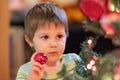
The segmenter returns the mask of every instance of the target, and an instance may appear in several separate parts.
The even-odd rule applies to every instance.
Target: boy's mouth
[[[49,54],[54,55],[58,54],[56,53],[58,52],[49,52]]]

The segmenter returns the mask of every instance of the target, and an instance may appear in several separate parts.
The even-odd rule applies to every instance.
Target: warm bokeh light
[[[93,65],[92,70],[92,71],[96,71],[97,70],[95,65],[94,67]]]
[[[91,64],[87,64],[87,69],[90,69],[88,70],[92,69],[92,65]]]
[[[87,42],[88,44],[92,44],[92,40],[90,38]]]
[[[94,65],[95,63],[94,59],[93,61],[92,59],[90,62],[91,65]]]
[[[114,76],[114,80],[120,80],[120,74],[115,74]]]
[[[111,4],[110,6],[110,10],[113,11],[115,11],[115,9],[114,5]]]
[[[98,58],[98,57],[94,55],[93,58],[95,60],[99,59]]]

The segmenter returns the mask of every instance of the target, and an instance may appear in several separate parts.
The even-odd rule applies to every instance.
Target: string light
[[[92,70],[92,71],[96,71],[97,70],[95,65],[94,67],[93,65]]]
[[[88,70],[92,69],[92,65],[91,64],[87,64],[87,69],[90,69]]]
[[[115,9],[114,5],[111,4],[110,6],[110,10],[113,11],[115,11]]]
[[[120,75],[119,74],[115,74],[114,76],[114,80],[120,80]]]
[[[95,63],[94,59],[93,61],[92,59],[90,62],[91,65],[94,65]]]
[[[117,10],[115,11],[119,13],[120,11],[119,9],[115,9]]]
[[[99,59],[98,58],[98,57],[94,55],[93,58],[95,60]]]
[[[105,32],[109,35],[111,33],[107,32]]]
[[[92,40],[90,38],[87,42],[89,45],[92,44]]]
[[[111,7],[109,7],[110,11],[114,12],[114,11],[119,13],[120,11],[119,9],[112,4],[108,5]]]
[[[93,42],[92,39],[88,39],[87,41],[89,49],[90,48],[93,46]]]

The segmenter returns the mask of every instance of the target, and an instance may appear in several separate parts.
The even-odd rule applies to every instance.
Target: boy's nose
[[[57,45],[57,41],[53,40],[51,40],[49,44],[50,47],[57,47],[58,43]]]

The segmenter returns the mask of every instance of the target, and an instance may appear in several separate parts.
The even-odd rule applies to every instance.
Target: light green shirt
[[[56,72],[56,73],[48,75],[44,75],[42,79],[43,80],[83,80],[79,75],[80,79],[76,79],[75,76],[75,72],[76,62],[74,61],[81,61],[81,59],[77,54],[73,53],[68,53],[70,54],[63,54],[62,58],[62,62],[59,68]],[[17,75],[16,80],[27,80],[28,78],[28,74],[30,67],[31,63],[29,62],[21,66],[19,70],[18,71]]]

